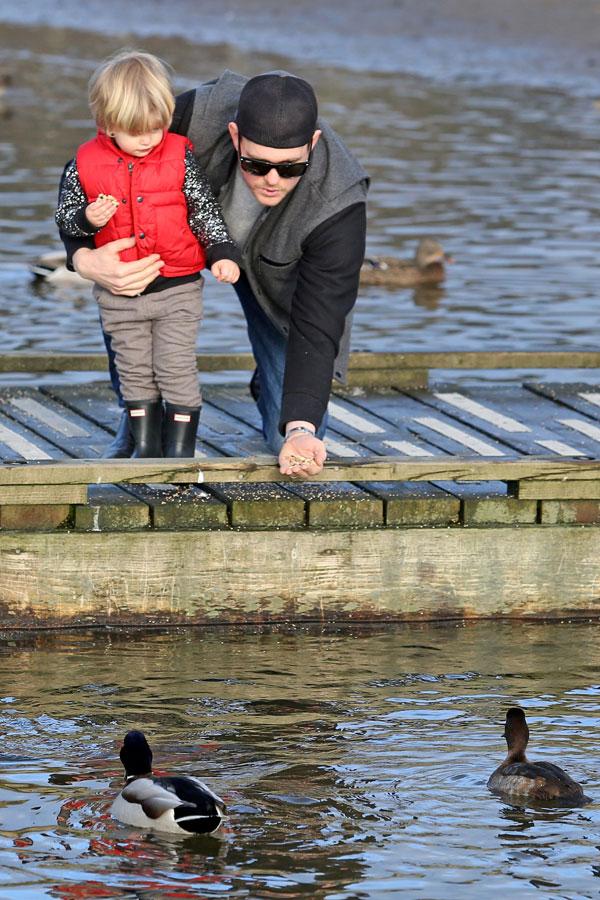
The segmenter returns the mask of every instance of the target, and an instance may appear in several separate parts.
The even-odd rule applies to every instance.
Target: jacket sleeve
[[[346,318],[354,306],[358,291],[360,268],[364,258],[366,229],[366,204],[361,202],[352,205],[319,225],[305,240],[292,307],[285,369],[280,426],[280,432],[284,435],[286,422],[297,420],[307,421],[319,427],[327,408],[335,359],[344,329]]]
[[[187,149],[185,159],[185,175],[183,189],[188,209],[188,221],[192,231],[206,252],[206,260],[209,267],[215,262],[224,258],[232,260],[239,264],[242,257],[237,246],[230,236],[223,218],[220,207],[213,193],[207,178],[197,161],[192,151]]]
[[[55,220],[61,232],[72,238],[85,238],[93,235],[98,230],[88,222],[85,213],[88,202],[80,181],[75,160],[71,160],[65,168],[60,182],[58,205],[55,215]]]

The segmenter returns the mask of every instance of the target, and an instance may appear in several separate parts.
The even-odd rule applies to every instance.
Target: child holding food
[[[66,166],[61,183],[56,221],[61,230],[72,237],[93,236],[96,247],[123,238],[122,260],[127,261],[155,255],[163,262],[160,274],[136,297],[117,295],[95,283],[93,293],[98,302],[103,329],[113,347],[124,401],[138,457],[193,457],[201,403],[196,361],[196,345],[202,314],[202,270],[206,265],[220,282],[235,283],[239,277],[239,250],[228,233],[219,207],[187,137],[168,132],[175,104],[167,68],[160,59],[140,51],[123,51],[101,64],[90,79],[89,102],[99,130],[96,137],[80,146],[74,159]]]

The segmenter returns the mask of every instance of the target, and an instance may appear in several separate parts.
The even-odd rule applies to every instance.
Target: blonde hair
[[[98,126],[105,131],[113,129],[133,134],[140,134],[159,127],[166,128],[170,125],[175,105],[169,70],[164,62],[151,54],[141,51],[122,50],[102,63],[95,71],[90,79],[88,95],[90,108]]]

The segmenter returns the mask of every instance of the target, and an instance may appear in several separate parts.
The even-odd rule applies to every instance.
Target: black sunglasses
[[[277,164],[267,161],[259,160],[241,155],[238,149],[238,155],[241,168],[246,173],[256,176],[266,176],[272,169],[276,170],[280,178],[295,178],[303,176],[307,170],[310,164],[312,152],[312,147],[307,160],[300,162],[286,162]]]

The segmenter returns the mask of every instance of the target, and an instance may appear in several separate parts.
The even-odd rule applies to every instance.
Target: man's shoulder
[[[195,115],[212,113],[217,112],[220,116],[223,111],[236,109],[241,90],[248,79],[244,76],[226,69],[221,75],[216,78],[201,84],[193,91],[193,106]]]
[[[311,177],[306,181],[325,197],[334,197],[351,189],[352,197],[366,196],[369,181],[369,177],[358,159],[339,134],[327,123],[319,119],[318,126],[321,130],[322,134],[313,154],[313,162],[310,173]]]

